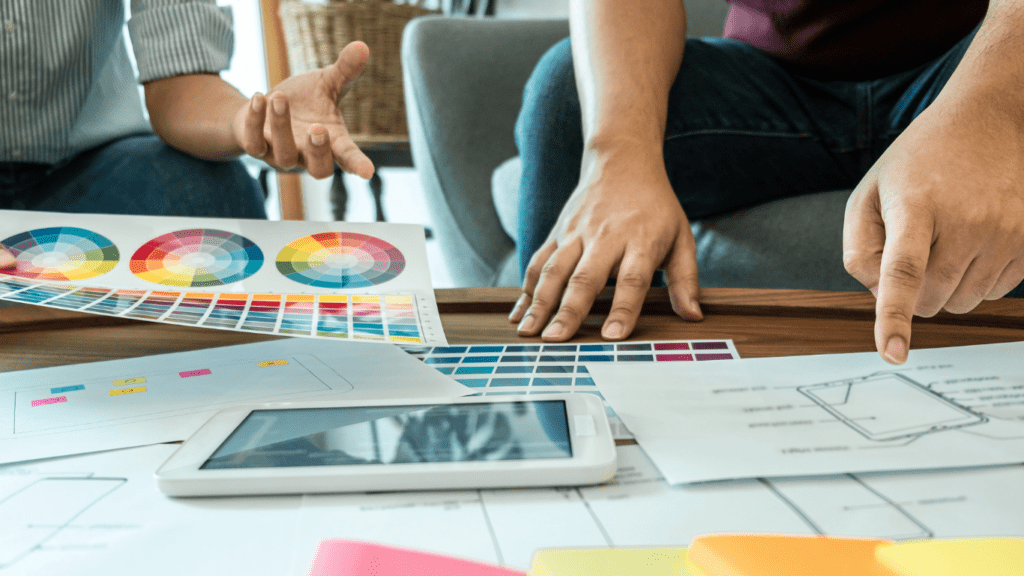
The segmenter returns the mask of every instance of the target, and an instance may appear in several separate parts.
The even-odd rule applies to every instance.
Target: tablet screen
[[[564,400],[457,404],[428,406],[344,407],[252,411],[200,468],[208,469],[343,465],[377,465],[431,462],[452,462],[568,458],[572,456]]]

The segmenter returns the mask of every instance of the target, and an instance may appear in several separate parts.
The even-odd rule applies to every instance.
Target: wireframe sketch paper
[[[905,539],[1004,536],[1024,535],[1024,499],[1018,495],[1020,482],[1024,481],[1024,466],[891,475],[845,475],[802,479],[741,481],[670,487],[638,446],[618,447],[619,468],[615,480],[605,485],[582,488],[395,493],[303,496],[292,576],[304,575],[319,539],[333,537],[358,539],[466,557],[528,570],[534,552],[541,548],[686,546],[695,535],[719,532],[765,532]]]
[[[16,268],[0,272],[0,299],[99,314],[219,329],[298,336],[414,344],[442,344],[446,343],[431,285],[422,226],[405,224],[277,222],[238,219],[95,215],[32,212],[0,211],[0,242],[16,256]]]
[[[166,444],[0,467],[0,576],[147,574],[157,576],[250,574],[256,576],[286,574],[291,564],[296,521],[301,499],[297,496],[207,499],[202,501],[176,500],[160,494],[153,480],[153,471],[178,448]]]
[[[0,373],[0,462],[12,462],[186,439],[217,410],[237,403],[298,399],[361,399],[415,397],[449,397],[467,395],[471,390],[428,367],[394,346],[375,346],[353,342],[283,339],[274,341],[139,358],[5,373]]]
[[[888,365],[874,353],[771,358],[672,367],[664,366],[587,365],[598,388],[667,478],[674,483],[750,478],[991,465],[1024,462],[1024,342],[912,351],[905,366]]]
[[[849,475],[810,479],[773,481],[762,480],[670,487],[637,446],[620,447],[617,479],[606,485],[577,489],[502,490],[188,499],[168,498],[158,491],[151,474],[178,447],[158,445],[0,467],[0,576],[143,574],[157,576],[248,574],[254,576],[306,575],[320,538],[345,536],[480,559],[525,569],[538,548],[574,546],[684,546],[697,534],[727,531],[755,531],[906,539],[1005,536],[1024,536],[1023,466],[911,474]]]

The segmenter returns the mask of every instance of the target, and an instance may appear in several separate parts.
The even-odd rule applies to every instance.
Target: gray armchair
[[[413,20],[404,31],[402,53],[405,95],[413,160],[421,176],[436,235],[457,287],[519,285],[515,245],[519,165],[512,131],[521,105],[522,90],[537,61],[548,48],[569,34],[566,21],[426,17]],[[863,290],[862,286],[845,272],[841,259],[842,222],[848,190],[784,199],[693,223],[702,286]],[[719,36],[728,4],[721,0],[687,0],[689,36]]]

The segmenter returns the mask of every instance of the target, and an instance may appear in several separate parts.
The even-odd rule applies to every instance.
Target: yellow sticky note
[[[705,576],[684,571],[686,548],[661,548],[621,549],[604,549],[541,550],[535,553],[528,576],[578,576],[599,574],[603,576]]]
[[[147,381],[145,377],[133,377],[135,378],[130,378],[118,380],[115,380],[111,383],[115,386],[120,386],[140,384],[146,383]]]
[[[898,544],[879,549],[876,554],[878,562],[901,576],[953,576],[974,575],[997,576],[1020,576],[1024,571],[1024,539],[1018,538],[992,539],[919,541]]]
[[[275,366],[286,365],[289,363],[285,360],[276,360],[274,361],[270,361],[258,362],[258,367],[270,367]]]

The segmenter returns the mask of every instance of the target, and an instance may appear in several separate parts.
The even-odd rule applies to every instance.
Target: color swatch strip
[[[11,277],[0,277],[0,299],[79,311],[158,322],[256,333],[411,344],[444,343],[443,337],[427,341],[415,297],[409,294],[362,295],[260,294],[152,291],[67,286],[29,281]]]
[[[602,362],[693,362],[736,359],[740,357],[731,340],[690,340],[686,341],[658,341],[580,344],[482,344],[458,346],[404,347],[406,351],[446,375],[486,396],[571,392],[595,394],[603,399],[584,364]],[[606,404],[606,409],[613,420],[613,431],[618,438],[631,438],[629,433]]]

